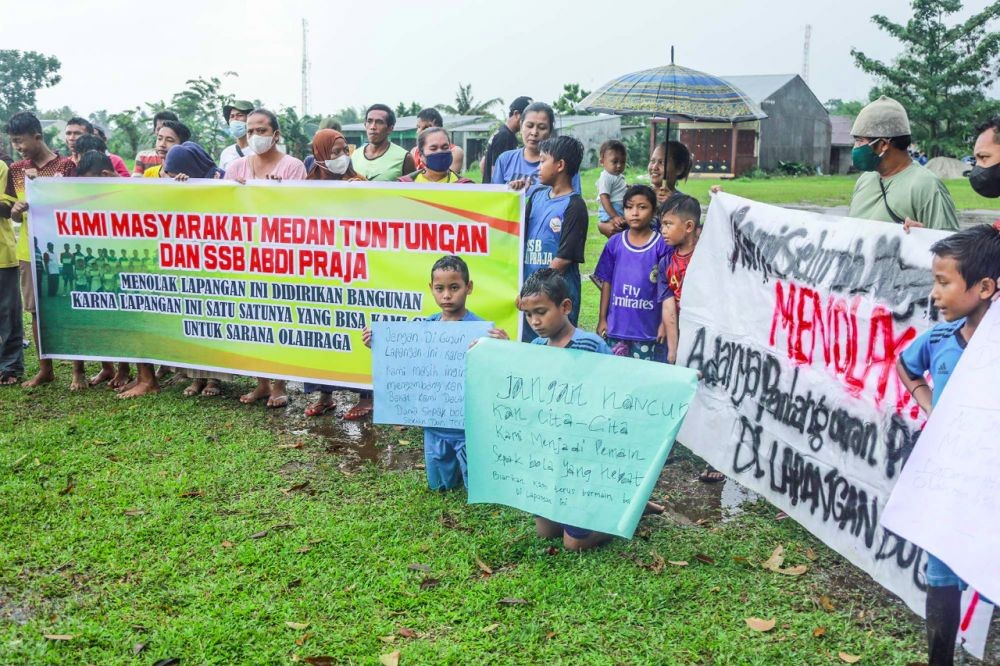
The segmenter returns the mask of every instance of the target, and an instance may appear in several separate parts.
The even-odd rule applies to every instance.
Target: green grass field
[[[669,515],[643,519],[636,537],[584,555],[535,538],[531,517],[504,507],[465,504],[464,493],[435,494],[426,490],[419,430],[340,425],[330,414],[311,430],[300,419],[303,397],[296,394],[286,415],[240,405],[235,399],[250,381],[226,385],[219,399],[184,398],[176,385],[157,396],[122,402],[105,389],[68,393],[68,363],[57,363],[58,382],[35,390],[0,388],[0,664],[147,664],[173,657],[185,664],[376,663],[398,649],[401,664],[838,664],[840,652],[861,656],[866,664],[907,664],[923,658],[922,623],[865,576],[765,502],[750,505],[730,520],[695,520],[685,508],[713,491],[694,480],[700,463],[680,447],[654,497],[667,503]],[[850,178],[725,183],[726,190],[766,201],[769,195],[835,204],[850,193]],[[777,545],[785,546],[787,566],[806,565],[804,576],[783,576],[759,567]],[[584,283],[584,326],[596,324],[596,289]],[[603,244],[593,224],[585,271],[593,266]],[[762,634],[747,627],[747,618],[773,619],[776,627]],[[706,200],[708,181],[692,181],[683,188]],[[585,196],[592,203],[596,170],[584,173]],[[357,462],[358,452],[379,462]],[[38,366],[29,352],[28,373]]]

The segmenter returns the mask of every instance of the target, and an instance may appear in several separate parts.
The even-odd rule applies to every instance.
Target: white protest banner
[[[996,378],[1000,367],[1000,307],[994,306],[988,311],[959,360],[894,490],[885,512],[884,525],[927,550],[943,561],[960,577],[991,600],[1000,600],[1000,494],[997,481],[1000,476],[1000,389]]]
[[[961,601],[961,610],[959,630],[956,640],[956,644],[960,645],[968,652],[980,660],[984,659],[985,647],[993,614],[994,606],[983,598],[978,591],[969,587],[964,590]]]
[[[929,325],[929,293],[932,287],[930,246],[946,233],[920,229],[906,235],[899,225],[833,217],[770,206],[724,194],[714,195],[708,218],[685,279],[681,306],[679,362],[703,373],[703,380],[678,439],[725,474],[767,499],[907,603],[916,613],[923,614],[925,556],[921,549],[882,528],[882,511],[925,418],[900,382],[895,369],[896,356]]]

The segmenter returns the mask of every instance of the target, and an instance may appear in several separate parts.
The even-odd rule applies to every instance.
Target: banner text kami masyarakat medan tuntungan
[[[933,284],[930,245],[948,234],[919,228],[905,234],[900,225],[827,216],[766,205],[725,194],[714,196],[701,237],[685,278],[680,306],[680,343],[677,360],[704,375],[677,440],[742,485],[755,490],[902,599],[916,612],[923,614],[926,557],[921,549],[881,527],[882,512],[926,418],[897,378],[896,359],[919,334],[935,323],[928,298]]]
[[[507,330],[519,330],[515,304],[520,278],[522,195],[496,186],[294,182],[258,182],[138,180],[92,178],[32,180],[29,185],[30,227],[41,272],[52,266],[58,277],[39,274],[36,287],[42,354],[48,358],[130,360],[357,387],[371,386],[371,353],[361,342],[362,329],[375,321],[420,319],[439,311],[429,289],[431,266],[442,255],[455,254],[467,261],[475,288],[468,306]]]

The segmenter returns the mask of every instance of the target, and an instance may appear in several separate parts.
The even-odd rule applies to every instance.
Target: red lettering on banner
[[[300,249],[298,253],[298,275],[305,275],[310,272],[313,277],[340,279],[346,284],[356,280],[367,280],[368,276],[366,255],[362,253],[320,250]]]
[[[245,247],[236,245],[221,245],[207,244],[203,246],[204,262],[204,270],[209,271],[244,272],[246,265],[246,254]]]
[[[859,335],[857,313],[862,299],[857,295],[849,302],[840,296],[828,295],[824,309],[819,292],[811,288],[778,280],[775,284],[775,302],[769,339],[769,345],[776,347],[779,330],[783,331],[786,339],[785,349],[787,357],[797,365],[814,365],[817,343],[823,354],[822,365],[833,370],[851,395],[858,396],[871,384],[876,405],[880,406],[885,398],[891,378],[898,395],[902,392],[895,371],[896,359],[916,336],[916,328],[908,326],[897,336],[891,311],[881,305],[874,306],[870,315],[866,343],[863,347]],[[896,412],[902,413],[908,401],[901,398],[896,401]],[[859,347],[864,349],[859,358]]]
[[[69,236],[71,233],[66,223],[68,215],[65,211],[56,211],[55,214],[57,225],[58,235],[63,236]]]
[[[250,272],[283,275],[292,275],[294,270],[294,257],[292,248],[281,248],[252,246],[250,256]]]
[[[321,218],[265,217],[261,217],[261,243],[324,245],[331,247],[335,245],[335,236],[336,224],[333,219]]]
[[[197,244],[191,244],[177,243],[173,244],[164,242],[159,244],[159,263],[161,268],[168,269],[201,269],[201,261],[200,246]]]

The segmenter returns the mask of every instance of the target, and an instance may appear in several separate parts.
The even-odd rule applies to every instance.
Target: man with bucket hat
[[[218,164],[221,169],[225,170],[230,163],[242,157],[254,154],[248,143],[246,122],[248,114],[255,108],[253,103],[247,100],[236,100],[223,106],[223,116],[228,126],[228,132],[237,142],[225,148],[220,155]]]
[[[849,212],[850,217],[904,224],[907,228],[917,226],[953,231],[959,229],[955,206],[949,192],[938,177],[912,160],[907,152],[912,138],[907,112],[900,103],[884,95],[864,107],[858,115],[851,130],[855,141],[852,156],[853,165],[862,172],[855,185]]]

